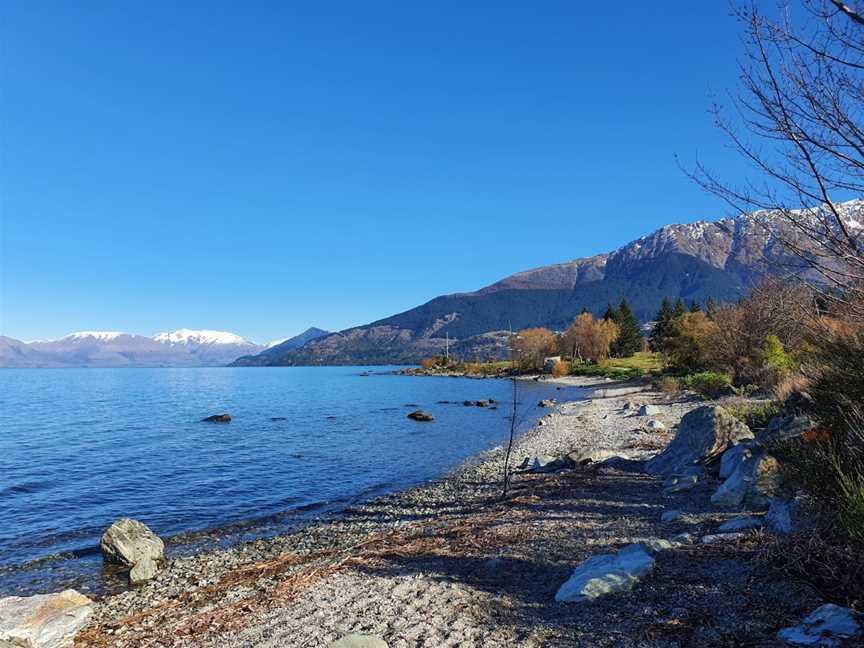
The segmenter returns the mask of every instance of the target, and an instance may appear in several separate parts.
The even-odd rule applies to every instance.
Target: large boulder
[[[129,581],[131,585],[135,586],[143,584],[155,577],[158,570],[158,565],[151,557],[145,557],[138,561],[132,568],[129,573]]]
[[[675,437],[665,450],[646,462],[645,468],[648,473],[663,476],[679,473],[688,467],[709,462],[719,456],[728,448],[740,440],[752,438],[752,433],[749,428],[720,406],[704,406],[690,412],[682,418]]]
[[[567,581],[560,587],[555,597],[558,602],[580,602],[592,600],[609,593],[629,590],[642,578],[653,571],[656,561],[641,544],[631,544],[614,554],[602,554],[591,557],[578,566]]]
[[[800,625],[783,629],[778,632],[777,639],[793,645],[806,646],[840,646],[842,641],[856,637],[861,634],[861,627],[857,621],[852,610],[832,604],[826,604],[819,607],[806,617]]]
[[[754,447],[746,452],[746,456],[742,459],[730,476],[725,480],[711,498],[712,504],[723,507],[736,507],[745,504],[758,507],[767,506],[771,497],[778,493],[781,485],[780,464],[775,458],[763,450]]]
[[[101,538],[100,547],[106,561],[118,564],[127,567],[132,567],[146,558],[156,561],[161,560],[164,556],[164,542],[142,522],[128,518],[123,518],[111,525]]]
[[[13,596],[0,599],[0,647],[9,648],[66,648],[72,646],[75,633],[84,626],[93,610],[92,601],[78,592],[70,589],[59,593],[23,597]]]
[[[746,440],[731,447],[722,454],[719,469],[719,478],[725,480],[737,470],[741,463],[751,456],[753,451],[756,446],[756,441],[752,439]]]

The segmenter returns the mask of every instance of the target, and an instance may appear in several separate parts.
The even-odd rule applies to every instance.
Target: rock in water
[[[603,554],[591,557],[576,568],[569,579],[560,587],[555,597],[557,602],[581,602],[595,599],[606,594],[629,590],[642,578],[654,570],[655,562],[651,555],[639,544],[631,544],[614,554]]]
[[[670,475],[691,466],[708,462],[720,455],[735,442],[747,438],[753,438],[749,428],[719,406],[704,406],[690,412],[682,418],[674,439],[665,450],[646,462],[645,468],[648,473],[656,475]]]
[[[107,561],[119,564],[131,568],[144,559],[148,558],[156,562],[164,557],[164,542],[144,524],[140,521],[124,518],[115,522],[102,536],[100,546],[103,555]]]
[[[556,404],[554,399],[544,399],[540,401],[539,400],[538,406],[540,407],[547,408],[552,407]]]
[[[92,611],[92,601],[78,592],[70,589],[59,593],[24,597],[14,596],[0,599],[0,646],[15,648],[64,648],[72,646],[75,633],[84,626]]]
[[[368,635],[352,634],[343,637],[330,645],[330,648],[388,648],[388,644],[381,638]]]
[[[813,646],[840,646],[841,641],[858,636],[861,632],[861,628],[850,609],[831,604],[827,604],[818,608],[804,619],[801,625],[783,629],[777,635],[778,639],[794,645]]]
[[[228,423],[232,421],[230,414],[224,413],[209,416],[201,420],[203,422],[220,423]]]
[[[422,410],[417,410],[407,415],[408,418],[416,421],[423,422],[430,422],[435,420],[434,416]]]
[[[157,563],[149,557],[145,557],[137,562],[132,568],[129,574],[129,578],[130,584],[134,586],[143,584],[155,577],[158,569]]]

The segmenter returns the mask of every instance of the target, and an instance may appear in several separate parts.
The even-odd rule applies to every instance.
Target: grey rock
[[[422,410],[417,410],[408,414],[407,417],[415,421],[422,422],[430,422],[435,420],[434,416]]]
[[[658,420],[652,419],[647,422],[646,427],[650,429],[657,430],[665,430],[666,428],[665,424]]]
[[[574,466],[585,465],[585,464],[601,462],[611,458],[617,456],[616,452],[611,450],[599,449],[582,449],[567,454],[566,457]]]
[[[75,590],[66,590],[59,593],[22,597],[14,596],[0,599],[0,646],[7,648],[66,648],[72,646],[75,633],[85,625],[93,610],[92,601]]]
[[[573,467],[573,465],[569,459],[565,457],[561,458],[557,458],[549,456],[537,456],[530,460],[529,466],[528,470],[535,473],[550,473]]]
[[[640,416],[651,416],[656,415],[660,413],[660,408],[654,405],[646,404],[641,406],[638,412]]]
[[[724,452],[721,458],[719,473],[720,479],[725,479],[732,475],[744,459],[752,455],[753,450],[756,444],[755,440],[745,440],[733,446]]]
[[[157,564],[151,557],[145,557],[135,564],[130,571],[129,576],[130,584],[134,586],[140,585],[154,578],[158,570]]]
[[[718,531],[722,533],[738,531],[759,528],[764,526],[764,521],[761,517],[755,516],[741,516],[729,520],[720,525]]]
[[[676,544],[668,539],[660,538],[649,538],[649,539],[641,541],[638,544],[642,546],[645,551],[650,554],[655,556],[660,553],[675,548]]]
[[[842,641],[861,635],[861,627],[857,621],[852,610],[832,604],[826,604],[821,606],[805,618],[800,625],[783,629],[778,632],[778,639],[793,645],[806,646],[840,646]]]
[[[102,536],[100,546],[103,555],[107,561],[130,567],[146,558],[156,561],[161,560],[164,556],[164,542],[144,524],[140,521],[124,518],[115,522]]]
[[[679,545],[689,545],[695,543],[696,539],[692,534],[685,532],[672,537],[672,541]]]
[[[748,427],[719,406],[704,406],[690,412],[683,417],[673,440],[665,450],[646,462],[646,472],[657,475],[672,475],[696,464],[704,464],[719,456],[734,443],[743,439],[752,438],[752,434]]]
[[[557,602],[580,602],[592,600],[607,594],[631,589],[639,580],[653,571],[655,564],[654,558],[639,543],[626,546],[614,554],[602,554],[594,556],[581,563],[574,571],[570,577],[559,589],[555,597]]]
[[[764,430],[760,431],[756,437],[760,444],[769,448],[772,444],[780,443],[801,437],[805,433],[812,429],[816,425],[808,415],[790,415],[772,419]]]
[[[539,400],[538,406],[540,407],[547,408],[552,407],[556,404],[554,399],[544,399],[540,401]]]
[[[772,456],[761,450],[754,450],[750,456],[746,456],[712,496],[711,500],[712,504],[722,507],[736,507],[746,503],[755,506],[767,506],[769,499],[779,491],[781,483],[779,462]]]
[[[661,518],[661,522],[668,523],[676,522],[681,520],[684,515],[681,511],[677,510],[669,510],[662,513]]]
[[[382,638],[368,635],[349,634],[330,644],[330,648],[388,648],[388,645]]]

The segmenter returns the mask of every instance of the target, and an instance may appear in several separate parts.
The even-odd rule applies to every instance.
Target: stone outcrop
[[[783,629],[778,632],[777,638],[789,644],[801,646],[840,646],[841,642],[861,635],[861,627],[850,609],[831,604],[825,604],[818,608],[805,618],[800,625]]]
[[[113,523],[101,538],[100,547],[104,557],[107,561],[129,567],[133,566],[144,558],[149,558],[153,560],[161,560],[164,556],[164,542],[142,522],[128,518],[124,518]]]
[[[650,474],[666,476],[681,473],[685,468],[707,463],[715,459],[736,442],[753,437],[748,427],[719,406],[703,406],[688,413],[682,418],[674,438],[664,451],[646,462],[645,469]]]
[[[555,597],[557,602],[582,602],[595,599],[606,594],[629,590],[642,578],[652,572],[656,561],[641,544],[631,544],[614,554],[602,554],[591,557],[578,566],[567,581],[560,587]]]
[[[217,414],[208,416],[201,420],[203,422],[218,423],[229,423],[232,419],[230,414],[224,413],[222,414]]]
[[[422,410],[417,410],[408,414],[407,417],[415,421],[422,422],[430,422],[435,420],[434,416]]]
[[[0,599],[0,646],[12,648],[71,648],[75,633],[84,626],[92,612],[92,601],[75,590],[66,590],[60,593],[21,597],[14,596]]]

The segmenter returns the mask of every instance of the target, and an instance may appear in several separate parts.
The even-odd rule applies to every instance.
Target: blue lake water
[[[103,591],[97,540],[114,519],[126,516],[140,519],[168,540],[169,552],[180,553],[197,531],[225,528],[225,542],[255,538],[289,529],[312,517],[363,499],[439,477],[475,453],[503,444],[509,428],[509,381],[397,376],[382,367],[300,367],[296,368],[95,369],[0,370],[0,595],[49,591],[70,585],[86,591]],[[552,385],[527,381],[520,390],[520,414],[523,429],[541,414],[536,401],[551,396],[576,398],[580,390],[557,391]],[[416,423],[405,416],[418,407],[436,415],[433,423]],[[500,401],[498,410],[461,406],[463,399]],[[234,420],[226,424],[202,423],[203,416],[229,411]]]

